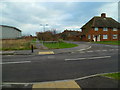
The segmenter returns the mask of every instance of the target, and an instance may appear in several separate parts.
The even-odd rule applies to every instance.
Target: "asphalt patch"
[[[92,90],[94,89],[97,90],[95,89],[100,90],[111,90],[109,89],[119,90],[120,88],[118,84],[119,84],[119,81],[114,79],[107,78],[103,76],[94,76],[96,77],[92,77],[80,80],[76,80],[77,84],[80,85],[80,86],[82,89],[83,90],[93,89]]]

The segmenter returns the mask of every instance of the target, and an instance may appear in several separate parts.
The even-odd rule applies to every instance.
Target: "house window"
[[[98,31],[98,28],[93,29],[96,31]]]
[[[113,36],[113,39],[117,39],[117,35],[115,33]]]
[[[92,36],[88,35],[88,39],[91,39],[91,37]]]
[[[108,28],[103,28],[103,31],[108,31]]]
[[[108,35],[103,35],[103,39],[108,39]]]
[[[113,28],[113,31],[117,31],[117,28]]]

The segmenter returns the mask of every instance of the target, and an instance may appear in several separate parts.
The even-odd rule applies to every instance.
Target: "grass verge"
[[[54,43],[50,42],[48,43],[46,42],[42,44],[45,44],[43,45],[50,49],[59,49],[66,48],[70,48],[78,46],[77,44],[68,43],[64,42],[52,42]]]
[[[96,43],[101,44],[105,44],[116,45],[120,45],[120,41],[101,41],[97,42],[93,42]]]
[[[118,80],[120,80],[120,72],[116,72],[118,73],[113,73],[101,75],[103,76],[112,78]]]
[[[3,48],[0,48],[0,50],[4,51],[15,50],[29,50],[32,48],[30,46],[32,42],[30,41],[32,40],[22,39],[18,39],[14,40],[0,40],[0,45],[3,45],[1,47]],[[36,48],[35,46],[34,48]]]

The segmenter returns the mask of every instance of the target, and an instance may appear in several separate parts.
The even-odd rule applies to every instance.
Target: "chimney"
[[[106,18],[106,13],[102,13],[101,16],[102,18]]]

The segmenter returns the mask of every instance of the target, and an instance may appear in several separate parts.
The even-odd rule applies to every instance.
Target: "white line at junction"
[[[4,62],[0,63],[1,64],[14,64],[25,63],[30,63],[32,61],[22,61],[18,62]]]
[[[87,50],[91,48],[91,46],[87,47],[89,48],[83,49],[78,50],[78,51],[82,51]]]
[[[104,56],[100,57],[91,57],[85,58],[81,58],[69,59],[65,59],[65,61],[69,61],[80,60],[91,59],[95,59],[106,58],[110,58],[112,56]]]
[[[86,53],[84,52],[78,52],[81,53]]]
[[[108,51],[106,50],[101,50],[104,51]]]
[[[23,85],[23,84],[27,86],[27,85],[32,84],[42,83],[53,82],[58,82],[63,81],[76,80],[74,81],[78,80],[87,79],[88,78],[97,76],[107,74],[114,73],[118,73],[116,72],[109,72],[107,73],[100,73],[92,74],[88,76],[78,77],[80,78],[69,79],[57,80],[51,81],[37,82],[23,83],[19,83],[15,82],[17,83],[13,82],[15,83],[8,82],[4,82],[0,83],[2,86],[5,85],[10,85],[14,84],[19,85]]]
[[[94,52],[92,51],[86,51],[89,52]]]
[[[111,49],[108,51],[113,51],[115,49]]]
[[[99,52],[102,50],[95,50]]]

